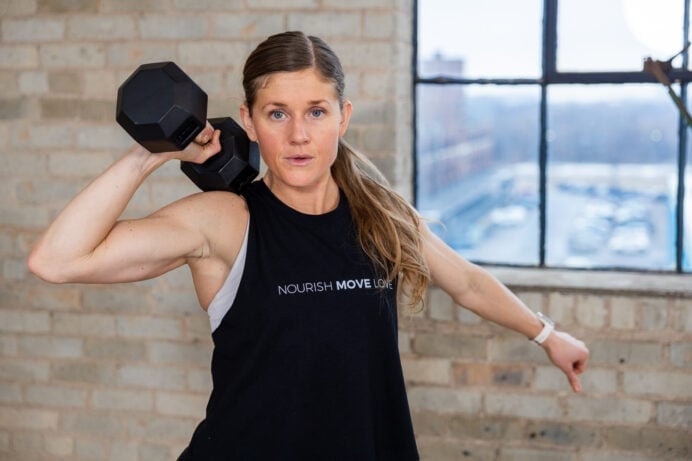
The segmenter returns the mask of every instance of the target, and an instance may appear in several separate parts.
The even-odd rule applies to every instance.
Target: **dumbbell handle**
[[[249,140],[244,130],[230,117],[222,117],[208,120],[214,128],[221,131],[221,151],[200,164],[185,161],[181,161],[181,169],[202,191],[221,190],[227,190],[237,193],[257,176],[259,170],[260,156],[257,144]]]

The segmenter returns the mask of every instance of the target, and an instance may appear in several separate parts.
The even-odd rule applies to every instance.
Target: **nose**
[[[309,142],[309,137],[308,133],[307,128],[304,121],[296,117],[292,122],[290,137],[291,142],[294,144],[304,144]]]

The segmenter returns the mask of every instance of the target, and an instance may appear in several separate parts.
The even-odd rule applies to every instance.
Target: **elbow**
[[[34,248],[28,257],[26,263],[29,271],[38,278],[46,282],[58,284],[69,282],[64,273],[64,265],[53,263],[47,258]]]

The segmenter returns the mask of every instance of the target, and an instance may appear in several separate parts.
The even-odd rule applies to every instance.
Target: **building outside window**
[[[687,41],[689,0],[515,0],[460,1],[417,0],[416,93],[416,205],[442,238],[464,256],[476,262],[546,267],[692,272],[692,174],[689,167],[689,127],[666,87],[644,68],[645,58],[669,62],[673,93],[684,102],[691,74],[687,69],[687,52],[680,53]]]

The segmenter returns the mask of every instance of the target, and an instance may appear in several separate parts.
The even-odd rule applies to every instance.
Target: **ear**
[[[254,142],[257,142],[257,136],[249,109],[245,103],[240,106],[240,113],[241,121],[244,127],[249,139]]]
[[[341,111],[341,118],[339,132],[339,137],[343,137],[348,127],[350,119],[352,112],[352,104],[350,100],[344,100]]]

